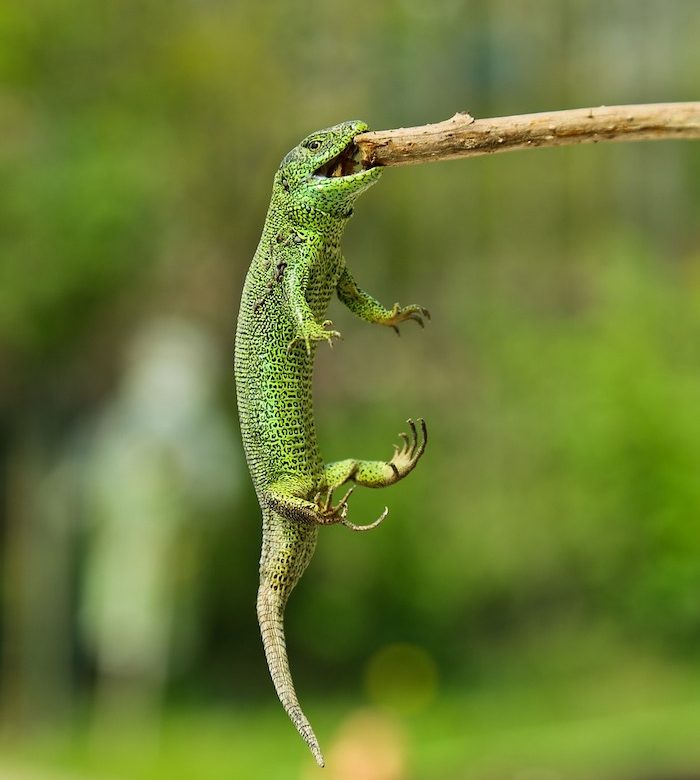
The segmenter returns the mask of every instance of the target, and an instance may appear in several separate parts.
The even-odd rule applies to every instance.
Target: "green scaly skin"
[[[389,461],[345,460],[325,465],[317,445],[312,406],[312,377],[314,353],[318,342],[330,343],[340,335],[323,316],[334,292],[351,311],[366,321],[396,328],[401,321],[413,320],[422,325],[429,312],[417,305],[387,309],[357,286],[341,254],[340,240],[356,198],[380,178],[381,168],[360,169],[348,156],[336,162],[338,155],[354,150],[351,139],[368,127],[356,120],[313,133],[284,158],[274,180],[272,196],[262,236],[245,281],[236,334],[235,371],[240,422],[247,461],[262,510],[263,535],[257,610],[268,667],[281,703],[321,767],[323,759],[317,739],[298,702],[289,669],[283,627],[285,603],[313,555],[319,526],[340,523],[355,530],[369,530],[381,522],[388,510],[370,525],[356,526],[346,518],[349,492],[335,504],[332,491],[347,482],[375,488],[393,484],[411,471],[423,453],[426,441],[425,423],[419,419],[420,434],[410,419],[410,435],[402,434],[403,442]]]

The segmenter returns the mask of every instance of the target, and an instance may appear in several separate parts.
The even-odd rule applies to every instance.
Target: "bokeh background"
[[[232,340],[242,279],[257,244],[278,160],[308,132],[353,117],[384,129],[436,121],[464,109],[478,117],[605,104],[697,99],[700,80],[700,5],[694,0],[440,0],[249,2],[240,0],[10,0],[0,5],[0,771],[2,780],[321,777],[276,701],[263,658],[254,612],[261,523],[238,440],[232,373]],[[345,241],[345,255],[358,281],[384,301],[420,302],[434,313],[426,330],[405,326],[401,338],[361,323],[336,303],[330,313],[346,338],[334,351],[319,350],[315,410],[325,457],[387,457],[407,416],[425,416],[432,438],[425,458],[411,478],[386,492],[356,491],[351,510],[356,523],[390,505],[388,522],[369,536],[329,527],[288,609],[286,633],[298,690],[327,755],[328,780],[649,778],[700,777],[700,146],[688,141],[541,150],[393,170],[359,202]]]

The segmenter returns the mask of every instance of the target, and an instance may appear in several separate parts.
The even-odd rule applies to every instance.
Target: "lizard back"
[[[312,134],[284,158],[274,180],[271,200],[261,239],[244,282],[236,335],[234,364],[240,425],[247,462],[262,511],[263,531],[257,611],[268,666],[279,700],[321,767],[324,762],[316,736],[298,701],[289,669],[283,626],[284,609],[290,594],[305,570],[315,550],[319,524],[344,521],[346,509],[330,505],[331,488],[325,485],[325,468],[317,444],[312,401],[313,361],[317,342],[339,336],[322,321],[345,267],[339,244],[355,198],[377,180],[381,172],[378,168],[355,171],[357,165],[349,155],[354,135],[368,128],[364,123],[352,121]],[[328,488],[325,505],[316,502],[323,488]]]

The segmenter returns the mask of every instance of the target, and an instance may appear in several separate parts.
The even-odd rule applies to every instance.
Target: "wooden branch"
[[[415,127],[366,132],[355,137],[361,160],[367,167],[415,164],[495,153],[533,147],[548,147],[597,142],[678,139],[700,139],[700,102],[685,102],[588,108],[529,114],[476,120],[464,111],[443,122]]]

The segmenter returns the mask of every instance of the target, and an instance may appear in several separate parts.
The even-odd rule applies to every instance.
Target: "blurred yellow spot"
[[[404,734],[399,725],[385,714],[371,710],[359,710],[351,714],[344,722],[326,754],[326,765],[323,770],[307,765],[302,775],[303,780],[322,777],[326,780],[403,780],[407,777],[406,766],[406,742]]]
[[[370,659],[366,674],[366,686],[371,699],[378,704],[403,714],[415,713],[426,707],[434,698],[437,686],[437,670],[434,661],[423,649],[411,644],[390,644],[381,649]]]

